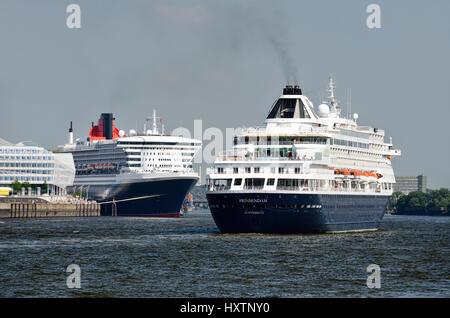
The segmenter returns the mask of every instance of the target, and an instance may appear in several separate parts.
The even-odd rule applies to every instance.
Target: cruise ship
[[[358,115],[343,116],[341,106],[336,98],[334,80],[329,78],[329,98],[315,109],[312,103],[298,85],[287,85],[268,113],[264,126],[239,129],[233,140],[233,146],[215,159],[214,167],[207,170],[208,191],[207,198],[214,221],[222,233],[320,233],[377,230],[382,219],[395,182],[391,161],[394,156],[399,156],[401,151],[393,147],[392,138],[386,142],[384,129],[357,125]]]
[[[193,158],[201,147],[201,141],[183,137],[164,134],[164,128],[154,112],[153,117],[146,119],[143,132],[139,133],[132,129],[126,136],[125,131],[115,128],[115,119],[111,113],[102,113],[97,125],[93,124],[86,141],[73,140],[72,122],[69,131],[69,143],[60,147],[59,151],[72,153],[76,171],[74,183],[71,191],[81,193],[90,200],[95,200],[101,203],[101,214],[119,216],[139,216],[178,217],[185,198],[190,189],[197,183],[199,177],[192,167]],[[146,128],[153,118],[153,126],[150,130]]]

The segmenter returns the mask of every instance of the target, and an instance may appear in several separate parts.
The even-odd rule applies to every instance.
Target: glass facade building
[[[419,191],[426,192],[427,188],[427,177],[423,175],[418,175],[420,176],[397,176],[396,178],[396,182],[394,185],[394,191],[399,191],[405,194],[407,194],[410,192]]]
[[[28,146],[21,144],[14,145],[1,140],[0,147],[0,186],[9,186],[16,181],[23,183],[27,182],[31,185],[38,185],[47,184],[53,193],[61,193],[68,186],[73,184],[75,173],[75,169],[72,156],[71,154],[63,154],[53,153],[41,147],[35,146]]]

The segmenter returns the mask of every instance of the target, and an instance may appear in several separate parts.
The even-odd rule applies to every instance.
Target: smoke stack
[[[73,144],[73,130],[72,121],[70,122],[69,135],[69,144]]]
[[[286,85],[286,86],[283,90],[283,95],[302,95],[302,92],[299,85],[291,86],[293,85]]]
[[[108,140],[112,139],[113,135],[113,119],[114,121],[113,114],[111,113],[102,113],[100,119],[102,120],[103,132],[103,136]]]

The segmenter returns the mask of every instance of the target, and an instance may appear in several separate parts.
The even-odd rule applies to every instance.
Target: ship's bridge
[[[306,96],[302,95],[302,91],[298,85],[292,86],[288,85],[283,89],[283,93],[280,97],[274,104],[271,109],[267,117],[267,120],[280,119],[309,119],[309,120],[318,118],[313,111],[313,106],[310,100]]]

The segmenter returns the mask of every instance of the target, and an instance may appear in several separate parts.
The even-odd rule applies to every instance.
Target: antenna
[[[144,135],[147,135],[147,122],[148,124],[151,120],[151,119],[150,117],[146,117],[144,125]]]
[[[329,82],[328,86],[329,86],[328,90],[330,94],[328,97],[328,98],[330,102],[331,110],[333,113],[337,113],[339,117],[340,112],[341,114],[341,109],[339,104],[336,99],[334,93],[335,88],[335,84],[333,79],[331,75],[329,78]]]
[[[156,119],[156,111],[154,108],[153,113],[153,134],[158,134],[157,124]]]
[[[347,102],[346,117],[348,119],[350,119],[350,116],[349,118],[351,111],[349,114],[350,106],[349,88],[347,88],[346,93]]]
[[[349,97],[348,106],[350,115],[352,114],[351,101],[351,88],[348,88],[348,99]]]
[[[328,90],[330,94],[328,98],[329,98],[332,103],[336,102],[335,101],[334,90],[335,89],[334,82],[332,76],[330,76],[329,79],[329,86]]]

